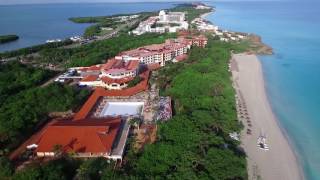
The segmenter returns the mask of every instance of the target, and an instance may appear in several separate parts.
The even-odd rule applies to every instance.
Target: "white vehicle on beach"
[[[268,151],[269,149],[269,148],[266,142],[266,136],[260,135],[257,140],[257,147],[262,150]]]

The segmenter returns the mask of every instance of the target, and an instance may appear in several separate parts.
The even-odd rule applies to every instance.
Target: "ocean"
[[[0,45],[0,52],[17,49],[34,45],[45,43],[46,40],[59,38],[62,39],[77,35],[82,35],[86,27],[90,26],[90,24],[75,24],[67,19],[71,17],[88,16],[98,16],[128,13],[133,13],[145,11],[152,11],[169,8],[175,5],[172,3],[153,3],[81,3],[59,4],[43,4],[21,5],[0,5],[0,35],[13,34],[17,34],[21,38],[17,41],[16,41]]]
[[[269,100],[273,110],[279,121],[279,123],[296,153],[306,179],[311,180],[320,179],[320,33],[320,2],[314,1],[237,1],[232,2],[221,2],[209,3],[216,7],[216,13],[210,15],[206,18],[224,29],[253,33],[255,33],[262,36],[264,42],[273,47],[275,54],[271,56],[259,56],[262,64],[266,88]]]

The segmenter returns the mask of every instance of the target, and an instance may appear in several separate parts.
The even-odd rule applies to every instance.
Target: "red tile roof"
[[[162,67],[161,66],[159,63],[151,63],[153,64],[148,64],[148,70],[152,71],[155,70],[156,70]]]
[[[154,55],[159,54],[161,54],[173,51],[187,46],[191,43],[187,40],[183,38],[178,38],[180,39],[169,39],[165,41],[165,43],[160,44],[156,44],[144,46],[139,48],[130,50],[128,51],[124,51],[119,54],[119,56],[123,56],[140,57],[145,57]]]
[[[185,60],[188,56],[189,55],[184,54],[182,55],[178,56],[175,58],[178,62]]]
[[[117,84],[126,83],[133,80],[134,79],[133,77],[129,77],[117,79],[115,79],[107,77],[101,77],[101,79],[103,82],[108,84],[117,83]]]
[[[95,71],[99,71],[101,69],[101,65],[100,64],[98,65],[94,65],[87,68],[87,70]]]
[[[81,82],[86,82],[95,81],[100,77],[97,75],[89,75],[81,79]]]
[[[74,119],[76,121],[87,118],[87,117],[93,108],[100,97],[107,96],[131,96],[146,90],[148,89],[148,81],[150,73],[150,71],[146,71],[139,76],[141,76],[143,80],[137,85],[131,88],[129,88],[121,90],[106,90],[103,88],[96,88],[92,95],[89,98],[82,107],[79,112],[75,114]]]
[[[117,60],[113,58],[113,59],[108,60],[106,64],[104,66],[103,64],[103,69],[107,70],[112,69],[116,69],[131,70],[135,70],[137,69],[139,65],[139,61],[135,60],[130,61],[126,62],[122,60]]]
[[[198,35],[200,36],[193,36],[193,40],[197,40],[206,41],[209,39],[203,35]]]
[[[133,60],[129,61],[127,68],[129,70],[136,70],[138,67],[140,62],[137,60]]]
[[[42,135],[39,141],[38,145],[37,152],[53,152],[53,147],[56,145],[61,145],[63,152],[90,153],[110,153],[121,124],[121,118],[108,118],[106,119],[85,119],[77,122],[69,120],[63,120],[49,126]]]

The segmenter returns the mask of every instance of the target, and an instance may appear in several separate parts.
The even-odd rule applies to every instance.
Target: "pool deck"
[[[123,155],[126,143],[130,129],[130,126],[129,119],[124,119],[121,128],[119,130],[120,133],[118,135],[113,146],[113,148],[111,154],[111,158],[120,159],[122,160]]]

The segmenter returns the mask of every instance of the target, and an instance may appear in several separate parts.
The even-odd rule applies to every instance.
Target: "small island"
[[[2,44],[18,40],[19,38],[19,36],[15,35],[0,35],[0,44]]]

